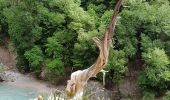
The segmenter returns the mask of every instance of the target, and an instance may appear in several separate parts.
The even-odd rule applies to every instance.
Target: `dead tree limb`
[[[75,72],[74,71],[71,75],[71,79],[69,80],[68,81],[66,89],[66,93],[68,97],[72,98],[81,92],[82,92],[85,85],[89,79],[89,78],[94,77],[104,68],[108,61],[109,49],[111,44],[113,33],[114,32],[117,20],[118,13],[122,3],[122,0],[118,0],[118,1],[113,12],[112,18],[110,23],[105,33],[104,32],[104,37],[102,39],[96,38],[98,37],[93,38],[93,39],[100,51],[99,55],[96,61],[92,66],[88,68],[83,70],[79,70]]]

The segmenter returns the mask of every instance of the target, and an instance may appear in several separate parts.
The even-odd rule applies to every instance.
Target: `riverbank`
[[[48,96],[51,92],[56,91],[60,93],[64,94],[65,89],[65,85],[63,84],[55,86],[50,83],[50,82],[37,79],[32,75],[30,73],[24,74],[21,73],[17,71],[15,64],[15,56],[11,51],[10,53],[9,49],[3,46],[0,46],[0,63],[4,70],[1,76],[4,81],[0,84],[1,88],[3,88],[4,90],[3,94],[6,95],[4,94],[9,94],[7,90],[6,93],[5,92],[5,88],[11,87],[17,89],[12,92],[14,97],[15,96],[19,94],[16,93],[15,95],[15,91],[18,92],[29,89],[36,91],[37,92],[32,92],[30,93],[35,93],[38,97],[38,95],[42,95],[47,94]],[[112,94],[112,92],[108,90],[106,90],[100,82],[95,81],[91,81],[87,84],[85,92],[85,97],[91,100],[95,100],[101,98],[106,98],[103,100],[111,100]],[[14,100],[12,99],[7,99],[10,100]],[[34,95],[32,95],[33,97],[34,99]],[[30,94],[29,92],[28,95]],[[25,98],[24,100],[26,100]],[[1,97],[0,99],[1,100]]]
[[[39,80],[38,80],[35,78],[30,74],[22,74],[17,71],[16,67],[15,58],[16,58],[15,54],[12,49],[8,49],[11,48],[8,42],[7,43],[7,44],[3,46],[0,46],[0,66],[3,71],[1,74],[1,77],[3,81],[4,79],[4,83],[14,86],[22,88],[33,88],[39,91],[40,92],[49,92],[54,89],[55,89],[55,86],[51,85],[50,84],[50,83],[45,81]]]
[[[34,76],[29,73],[25,74],[21,74],[21,73],[17,71],[16,67],[15,58],[16,57],[14,52],[10,49],[9,51],[9,45],[5,45],[7,46],[0,46],[0,75],[1,85],[0,83],[1,89],[3,89],[4,90],[3,95],[1,93],[1,97],[7,96],[9,96],[8,94],[12,92],[14,94],[11,96],[15,96],[18,95],[19,97],[20,92],[24,91],[24,90],[26,91],[30,89],[35,91],[37,92],[33,92],[38,96],[39,95],[47,94],[47,95],[58,88],[50,84],[49,82],[36,79]],[[16,90],[7,90],[11,88],[13,89],[15,88]],[[10,99],[8,100],[12,100],[14,99]],[[0,99],[1,100],[3,98],[0,98]],[[6,91],[5,89],[6,87]],[[14,92],[16,91],[16,93]]]
[[[41,81],[43,80],[38,80],[35,78],[30,74],[25,74],[25,75],[20,73],[17,71],[11,70],[7,70],[9,71],[5,71],[4,74],[4,83],[8,83],[7,84],[21,88],[33,88],[40,92],[41,93],[47,93],[55,89],[56,87],[52,85],[51,86],[49,82]]]
[[[17,71],[9,70],[10,71],[5,71],[5,74],[6,78],[4,79],[5,81],[1,83],[8,85],[9,86],[15,87],[17,89],[16,92],[19,89],[31,89],[35,91],[37,91],[33,93],[35,93],[38,97],[38,95],[50,95],[50,93],[56,91],[61,93],[64,94],[65,87],[64,85],[56,86],[53,85],[47,81],[38,80],[35,78],[30,74],[25,74],[25,75],[18,72]],[[86,87],[84,97],[86,98],[90,98],[90,100],[95,100],[99,98],[101,99],[103,98],[105,100],[111,100],[112,96],[112,92],[105,89],[102,84],[96,81],[90,81]]]

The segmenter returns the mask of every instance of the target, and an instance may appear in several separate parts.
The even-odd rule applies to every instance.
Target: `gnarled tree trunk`
[[[122,0],[119,0],[117,3],[113,12],[113,14],[111,22],[108,28],[104,34],[104,37],[102,39],[96,38],[98,37],[93,38],[93,39],[100,51],[99,55],[96,61],[92,66],[88,68],[83,70],[79,70],[71,74],[71,79],[69,80],[68,81],[66,89],[66,93],[68,97],[73,98],[76,96],[79,97],[80,100],[83,93],[83,89],[85,85],[89,79],[89,78],[94,77],[104,68],[108,61],[109,50],[111,43],[114,30],[116,25],[118,13],[122,3]],[[76,100],[78,99],[77,97]]]

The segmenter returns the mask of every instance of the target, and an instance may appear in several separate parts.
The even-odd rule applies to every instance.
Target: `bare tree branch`
[[[71,75],[71,79],[69,80],[68,81],[67,87],[66,88],[66,92],[68,97],[72,98],[78,94],[78,93],[83,92],[83,89],[88,80],[92,77],[94,77],[104,68],[108,61],[109,49],[111,44],[113,33],[114,32],[117,20],[118,13],[122,3],[122,0],[119,0],[116,5],[115,8],[115,10],[113,12],[112,19],[109,25],[109,26],[104,34],[104,36],[102,40],[101,40],[98,38],[97,37],[93,38],[93,39],[100,51],[99,55],[96,61],[92,66],[88,68],[83,70],[79,70],[75,72],[74,71]]]

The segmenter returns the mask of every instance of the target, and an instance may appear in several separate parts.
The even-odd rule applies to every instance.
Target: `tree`
[[[40,38],[42,28],[38,26],[37,23],[29,11],[24,10],[27,8],[26,3],[25,5],[22,1],[21,5],[16,6],[5,10],[4,12],[7,19],[9,31],[8,31],[15,48],[17,53],[17,63],[20,70],[29,71],[29,66],[25,67],[22,66],[26,66],[28,63],[26,62],[28,62],[24,56],[25,52],[34,46],[36,41],[38,41]]]
[[[43,61],[43,55],[42,51],[39,47],[35,46],[30,50],[26,51],[24,55],[27,60],[28,60],[30,68],[30,70],[36,74],[36,76],[39,76],[41,72],[42,68],[41,65],[42,67]]]
[[[148,49],[146,53],[143,53],[143,58],[146,63],[146,69],[143,71],[139,77],[139,84],[141,88],[145,91],[150,91],[154,90],[155,92],[158,91],[166,89],[168,85],[168,83],[170,80],[170,68],[169,66],[170,62],[167,55],[166,55],[164,50],[163,49],[155,48],[152,48]]]
[[[100,51],[99,55],[96,61],[91,67],[84,70],[79,70],[75,72],[74,71],[71,75],[71,79],[68,81],[66,89],[67,96],[71,98],[78,96],[78,98],[81,98],[82,96],[83,89],[85,85],[89,79],[89,78],[94,77],[104,68],[108,61],[109,51],[109,49],[110,47],[113,34],[113,32],[115,28],[116,25],[118,12],[120,8],[122,1],[123,0],[120,0],[118,1],[113,14],[112,19],[108,28],[104,34],[104,37],[101,39],[97,38],[97,37],[93,39],[96,44],[98,47]],[[77,99],[76,97],[75,99]]]

